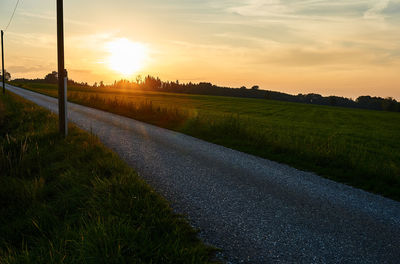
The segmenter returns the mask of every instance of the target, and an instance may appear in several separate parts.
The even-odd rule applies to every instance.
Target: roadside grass
[[[291,165],[297,168],[315,172],[322,176],[400,201],[400,114],[398,113],[292,103],[267,100],[154,92],[98,89],[69,87],[69,101],[122,115],[177,131],[218,144],[245,152]],[[15,85],[53,96],[57,96],[56,85],[47,84],[15,83]]]
[[[172,263],[210,263],[215,251],[197,239],[196,233],[182,217],[173,213],[166,201],[157,194],[130,168],[113,153],[105,148],[95,136],[83,132],[73,125],[69,126],[70,134],[66,139],[57,133],[57,120],[53,114],[17,96],[8,93],[0,96],[0,263]]]

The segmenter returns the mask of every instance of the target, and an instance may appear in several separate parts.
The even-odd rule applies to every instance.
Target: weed
[[[0,102],[4,104],[4,121],[0,131],[0,263],[208,263],[215,250],[203,244],[196,238],[196,234],[183,218],[174,214],[165,200],[157,194],[130,168],[113,153],[102,146],[98,139],[92,134],[87,134],[70,124],[68,137],[64,138],[57,133],[57,119],[47,111],[8,93],[6,97],[0,96]]]

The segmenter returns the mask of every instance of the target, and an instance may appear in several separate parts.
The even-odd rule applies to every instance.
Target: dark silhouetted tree
[[[46,75],[44,79],[45,82],[50,83],[57,83],[58,79],[58,73],[55,71],[53,71],[53,72]]]
[[[5,71],[5,75],[4,73],[5,81],[10,81],[11,79],[11,75],[6,69]],[[0,73],[0,80],[2,80],[2,76]]]

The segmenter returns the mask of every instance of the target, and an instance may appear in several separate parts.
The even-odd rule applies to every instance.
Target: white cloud
[[[277,14],[286,13],[290,11],[286,5],[282,4],[280,0],[247,0],[244,5],[237,6],[228,8],[229,13],[230,12],[235,13],[245,16],[266,16],[270,14]]]
[[[23,33],[7,32],[10,37],[10,42],[14,43],[14,45],[21,45],[24,47],[28,47],[32,48],[32,47],[44,49],[52,48],[56,47],[56,39],[54,35],[43,33]]]
[[[43,14],[38,13],[34,13],[27,11],[23,10],[19,12],[18,15],[27,17],[31,18],[35,18],[39,19],[56,21],[56,17],[53,15],[49,14],[45,13],[47,14],[41,13]],[[83,26],[87,26],[91,25],[90,23],[79,21],[66,18],[65,21],[66,23],[78,25]]]
[[[387,7],[389,4],[390,0],[380,0],[377,2],[369,9],[364,13],[364,18],[369,19],[384,19],[384,16],[382,15],[382,11],[384,11]]]

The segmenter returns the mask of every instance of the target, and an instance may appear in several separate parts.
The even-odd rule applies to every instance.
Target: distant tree
[[[208,90],[212,89],[213,85],[211,83],[207,82],[201,82],[197,85],[203,90]]]
[[[248,89],[244,86],[240,87],[240,89],[244,90]]]
[[[98,85],[96,81],[93,85],[94,88],[97,88],[98,86]]]
[[[145,77],[145,79],[143,84],[144,88],[149,89],[159,89],[161,86],[161,80],[159,78],[155,78],[149,75]]]
[[[390,97],[383,99],[384,98],[379,98],[381,103],[382,110],[389,111],[398,111],[397,101],[391,97]]]
[[[45,76],[44,81],[48,83],[57,83],[58,77],[58,73],[55,71],[54,71],[50,73]]]
[[[400,109],[400,103],[398,102],[394,99],[390,97],[386,98],[366,96],[361,96],[356,99],[357,106],[363,108],[378,110],[391,111],[399,111]]]
[[[5,81],[9,81],[11,79],[11,75],[6,69],[5,71],[5,75],[4,73]],[[0,80],[2,80],[2,76],[0,73]]]
[[[250,89],[255,90],[259,90],[259,86],[257,85],[254,86]]]
[[[104,85],[103,81],[100,81],[99,86],[101,88],[105,87],[104,86]]]
[[[330,96],[329,99],[329,104],[332,106],[336,106],[337,104],[337,97],[334,96]]]

